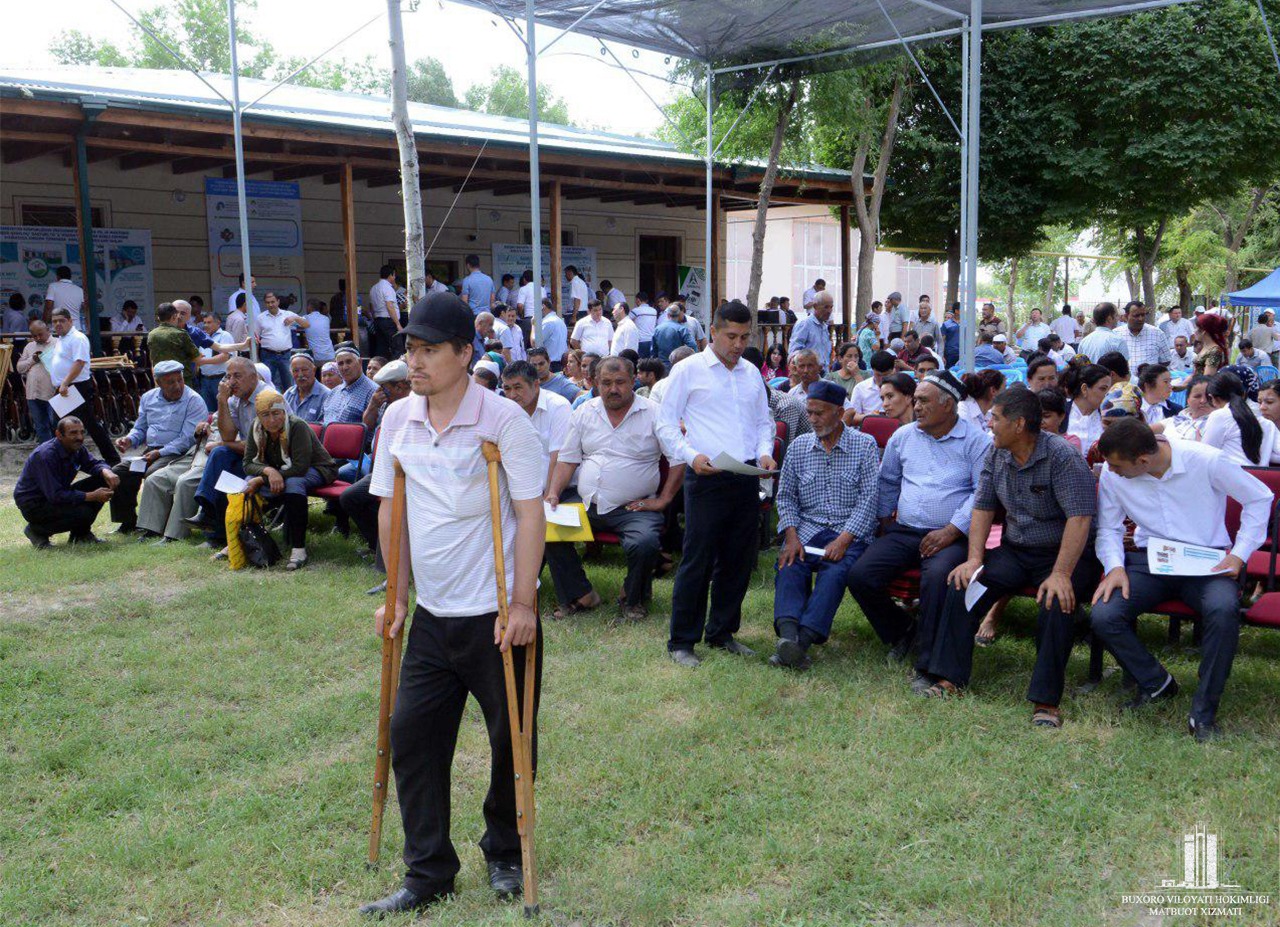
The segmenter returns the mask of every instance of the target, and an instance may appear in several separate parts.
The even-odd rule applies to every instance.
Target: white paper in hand
[[[228,495],[240,493],[244,492],[247,480],[236,476],[228,471],[223,471],[216,482],[214,488],[218,491]]]
[[[544,513],[547,523],[568,527],[581,527],[581,521],[579,511],[575,506],[561,505],[553,509],[548,503],[544,502]]]
[[[711,462],[712,466],[723,471],[753,476],[773,476],[775,471],[770,471],[743,463],[722,451]]]
[[[83,404],[84,400],[80,392],[75,386],[71,386],[65,398],[56,392],[49,402],[50,406],[58,417],[62,418]]]
[[[966,611],[972,610],[981,598],[987,591],[987,587],[978,581],[978,576],[980,576],[984,568],[979,566],[979,569],[974,573],[966,590],[964,600]]]
[[[132,472],[141,473],[145,473],[148,467],[147,461],[141,457],[131,458],[129,469]]]
[[[1197,576],[1213,575],[1213,569],[1226,555],[1223,550],[1187,544],[1171,540],[1149,538],[1147,551],[1149,571],[1154,575]]]
[[[825,557],[825,548],[810,546],[804,546],[803,550],[805,554],[816,556],[820,558]]]

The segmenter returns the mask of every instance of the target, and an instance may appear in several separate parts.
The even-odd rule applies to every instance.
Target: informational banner
[[[695,316],[701,322],[705,330],[709,323],[709,301],[706,287],[705,268],[680,265],[678,269],[679,292],[686,296],[686,312]]]
[[[300,308],[306,304],[300,189],[298,183],[247,180],[246,185],[252,270],[259,304],[263,293],[269,290],[282,298],[287,294],[292,295]],[[228,298],[239,288],[238,279],[242,269],[242,258],[236,180],[206,177],[205,190],[210,266],[212,306],[225,315]]]
[[[499,283],[504,274],[512,274],[518,282],[524,270],[532,269],[532,245],[493,243],[492,248],[492,275],[495,283]],[[562,275],[564,267],[573,265],[593,292],[597,282],[596,259],[597,249],[588,247],[561,247]],[[543,246],[541,250],[541,271],[544,288],[550,293],[554,291],[550,279],[550,248]],[[562,281],[561,292],[565,288]]]
[[[0,300],[6,305],[11,294],[17,292],[23,296],[28,309],[43,309],[45,291],[56,278],[56,268],[64,265],[70,268],[73,282],[83,286],[80,245],[77,228],[70,227],[0,226]],[[139,307],[139,316],[150,326],[154,320],[153,267],[150,230],[94,228],[97,303],[100,317],[116,314],[125,300],[133,300]]]

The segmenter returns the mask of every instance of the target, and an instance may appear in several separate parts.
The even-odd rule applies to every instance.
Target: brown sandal
[[[1060,711],[1056,706],[1038,706],[1033,713],[1032,720],[1033,726],[1057,729],[1062,727],[1063,721]]]
[[[940,679],[928,688],[924,690],[923,696],[927,698],[953,698],[962,697],[963,691],[953,683],[944,679]]]

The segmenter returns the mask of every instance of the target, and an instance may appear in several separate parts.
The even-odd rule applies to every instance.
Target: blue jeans
[[[28,409],[38,443],[43,443],[53,438],[57,418],[47,400],[27,399]]]
[[[211,413],[217,411],[217,397],[218,387],[225,374],[210,375],[200,374],[198,381],[198,391],[207,408]]]
[[[341,465],[337,475],[338,480],[348,483],[354,483],[371,472],[370,456],[366,454],[361,456],[359,460],[349,460]]]
[[[211,541],[225,541],[225,529],[226,495],[214,488],[222,472],[229,472],[236,476],[244,478],[243,458],[225,446],[217,446],[209,455],[195,497],[198,503],[210,510],[216,524],[211,534]]]
[[[277,390],[282,393],[292,385],[292,381],[289,364],[292,354],[288,351],[272,351],[265,349],[260,349],[259,358],[271,371],[274,384]]]
[[[848,572],[867,548],[866,541],[855,541],[850,544],[841,560],[834,562],[806,553],[787,567],[778,569],[775,578],[775,632],[780,620],[791,619],[812,632],[817,643],[825,642],[829,636],[835,614],[845,593]],[[824,529],[816,534],[806,546],[825,547],[837,538],[837,532]]]

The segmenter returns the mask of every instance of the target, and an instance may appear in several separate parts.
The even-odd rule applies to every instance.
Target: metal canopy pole
[[[962,75],[961,90],[962,94],[960,195],[959,256],[957,287],[957,305],[961,311],[966,304],[974,302],[968,293],[967,269],[969,216],[968,211],[968,168],[969,92],[969,34],[967,30],[962,36]],[[962,322],[963,314],[960,310],[957,314],[956,322]]]
[[[530,167],[531,268],[533,289],[533,325],[536,345],[543,346],[542,307],[543,286],[540,267],[541,263],[540,174],[538,151],[538,106],[536,68],[538,52],[536,43],[534,0],[526,0],[525,7],[526,28],[524,37],[527,53],[529,159]],[[557,311],[562,313],[562,307],[556,306]]]
[[[240,239],[241,243],[242,269],[246,299],[245,309],[250,333],[256,332],[256,317],[250,251],[250,240],[242,133],[242,113],[239,94],[238,51],[235,10],[235,0],[227,0],[231,78],[233,127]],[[251,338],[250,350],[252,361],[256,364],[258,360],[258,344],[256,338]],[[354,298],[349,290],[348,298]]]
[[[707,306],[707,319],[700,320],[709,326],[715,307],[710,306],[711,281],[714,270],[711,266],[712,256],[713,212],[714,208],[713,197],[713,95],[712,91],[714,72],[708,61],[705,72],[706,84],[705,90],[706,128],[705,163],[705,213],[704,254],[705,275],[703,286],[704,302]]]
[[[961,364],[965,370],[973,370],[976,327],[976,305],[978,252],[980,136],[981,90],[981,70],[983,27],[983,0],[971,0],[970,9],[968,55],[968,103],[967,107],[965,185],[965,245],[964,268],[966,299],[961,308]]]

